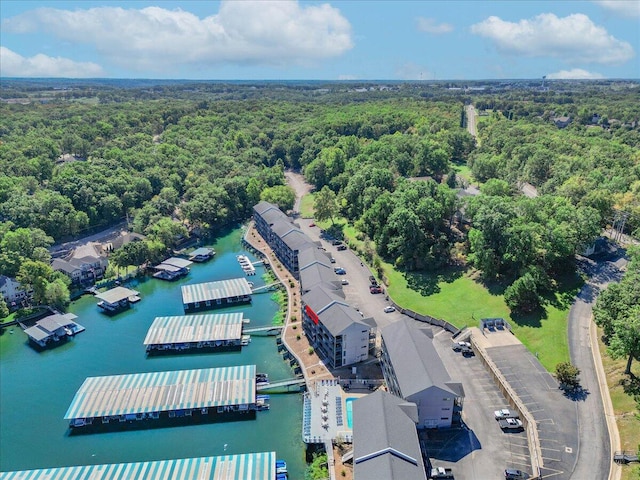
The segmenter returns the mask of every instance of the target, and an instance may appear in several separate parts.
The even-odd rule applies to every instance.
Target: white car
[[[390,313],[395,311],[396,310],[394,306],[389,305],[384,308],[384,312],[386,313]]]
[[[342,285],[348,285],[349,283],[347,279],[343,279],[341,282]]]

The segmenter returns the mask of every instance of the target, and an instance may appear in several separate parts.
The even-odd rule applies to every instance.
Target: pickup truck
[[[436,467],[431,469],[429,479],[455,479],[451,468]]]
[[[518,419],[519,417],[518,413],[514,411],[507,408],[503,408],[505,409],[496,410],[494,413],[495,419],[498,420],[510,418],[513,418]]]
[[[521,420],[514,418],[508,418],[504,419],[498,420],[499,425],[501,429],[506,430],[519,430],[523,429],[523,424]]]

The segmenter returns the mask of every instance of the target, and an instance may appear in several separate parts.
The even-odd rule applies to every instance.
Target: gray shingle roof
[[[320,320],[330,333],[335,336],[339,335],[347,328],[355,323],[360,324],[365,328],[370,329],[369,325],[365,323],[359,313],[346,302],[342,291],[329,291],[321,286],[317,286],[302,296],[303,303],[309,306],[318,316]]]
[[[309,291],[319,284],[324,284],[325,288],[333,290],[338,290],[342,288],[341,284],[331,266],[318,263],[314,263],[314,264],[303,267],[299,269],[299,276],[302,289],[305,292]]]
[[[426,480],[426,473],[416,429],[417,407],[414,403],[407,402],[387,392],[378,391],[360,398],[353,403],[354,478],[372,480]]]
[[[262,201],[253,207],[255,213],[256,213],[265,220],[266,223],[271,224],[278,220],[284,220],[291,221],[287,215],[280,210],[277,206],[268,202]]]
[[[300,270],[309,265],[315,264],[321,264],[326,265],[331,268],[330,255],[325,251],[319,248],[313,249],[306,249],[299,253],[298,258],[298,262]]]
[[[449,385],[453,383],[429,336],[431,333],[429,329],[414,327],[409,319],[403,319],[382,329],[381,334],[401,391],[405,398],[411,395],[422,391],[435,385],[458,396],[460,388],[455,390]]]

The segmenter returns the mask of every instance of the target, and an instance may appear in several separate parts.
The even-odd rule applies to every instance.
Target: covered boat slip
[[[157,271],[153,276],[160,279],[167,280],[174,280],[188,274],[189,272],[189,266],[194,262],[177,257],[172,257],[165,260],[161,263],[153,267]]]
[[[217,407],[219,412],[256,410],[256,365],[190,370],[142,373],[99,377],[88,377],[77,392],[64,418],[70,421],[71,426],[78,427],[93,423],[93,419],[100,418],[106,423],[111,420],[127,421],[131,420],[158,419],[160,412],[168,412],[168,417],[190,415],[195,409],[207,414],[210,407]]]
[[[147,334],[144,343],[148,351],[155,350],[201,348],[235,346],[240,346],[242,341],[242,326],[250,320],[243,320],[243,313],[238,313],[212,314],[177,316],[156,317]]]
[[[97,305],[104,309],[107,313],[116,312],[129,307],[130,302],[135,302],[140,300],[139,293],[140,292],[120,286],[95,295],[100,301]]]
[[[0,472],[0,480],[183,480],[274,480],[276,476],[276,452],[261,452],[211,457],[193,458],[133,463],[96,465],[65,467],[25,471],[5,472]]]
[[[189,260],[196,262],[204,262],[210,259],[215,255],[215,251],[211,248],[204,247],[200,247],[189,254]]]
[[[252,291],[251,286],[245,278],[236,278],[234,279],[181,286],[184,310],[213,308],[242,303],[247,303],[251,301],[251,295]]]

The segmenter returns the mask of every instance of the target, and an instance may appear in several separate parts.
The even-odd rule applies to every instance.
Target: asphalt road
[[[626,264],[626,260],[618,256],[609,261],[603,260],[595,262],[585,258],[581,263],[582,270],[589,276],[589,280],[580,291],[569,313],[568,326],[568,334],[571,362],[581,370],[580,381],[585,394],[584,400],[577,403],[578,420],[580,428],[580,446],[576,466],[571,478],[577,480],[587,478],[608,478],[612,457],[609,437],[600,388],[594,365],[589,333],[593,305],[599,292],[610,282],[619,281],[622,275],[621,267]]]

